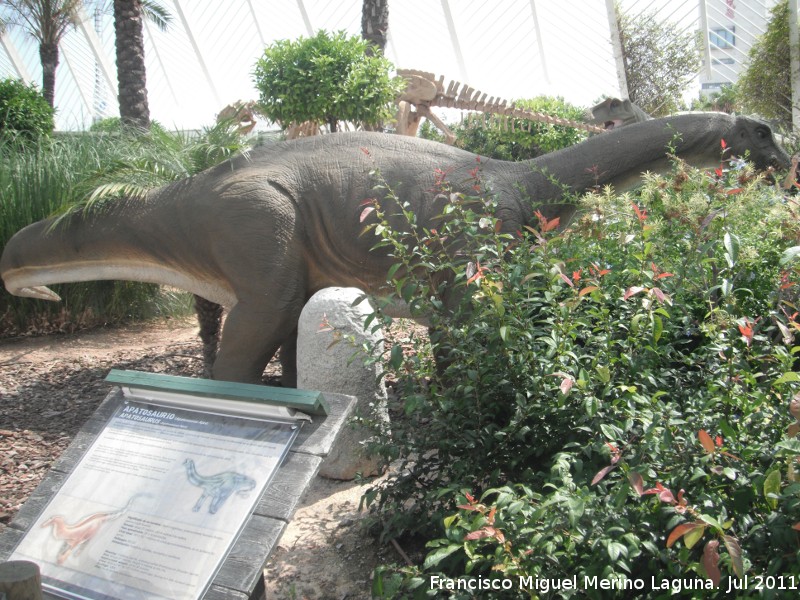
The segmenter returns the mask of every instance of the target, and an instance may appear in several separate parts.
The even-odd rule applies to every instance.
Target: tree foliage
[[[391,62],[381,56],[368,56],[366,52],[369,43],[357,36],[349,37],[343,32],[330,34],[322,29],[315,37],[295,40],[280,40],[267,47],[255,66],[254,73],[255,84],[260,93],[259,109],[268,118],[286,127],[293,123],[312,121],[327,124],[332,132],[336,131],[340,122],[347,121],[363,125],[374,125],[391,116],[389,108],[400,91],[401,80],[390,77]]]
[[[56,70],[59,62],[59,43],[69,28],[75,24],[77,12],[84,0],[3,0],[0,4],[6,11],[1,19],[9,24],[23,27],[28,33],[38,41],[40,58],[42,66],[42,88],[44,96],[50,106],[54,106]]]
[[[572,127],[551,124],[514,117],[496,116],[479,120],[473,117],[453,128],[456,138],[456,146],[478,154],[504,160],[525,160],[564,148],[579,142],[586,138],[586,132]],[[528,110],[575,121],[582,122],[584,117],[584,109],[571,104],[559,97],[539,96],[534,98],[515,101],[516,106]]]
[[[19,135],[26,139],[36,139],[50,134],[54,127],[54,110],[48,103],[41,92],[32,85],[27,85],[20,80],[8,78],[0,81],[0,133],[10,133],[14,135]]]
[[[697,37],[693,34],[681,32],[674,23],[658,20],[654,13],[642,13],[637,15],[623,14],[617,6],[617,18],[623,50],[623,56],[630,100],[652,116],[663,116],[676,111],[681,105],[681,96],[700,67],[700,57]]]
[[[767,118],[779,120],[789,126],[791,122],[792,103],[791,98],[790,68],[789,17],[788,0],[784,0],[773,7],[766,31],[750,49],[749,60],[745,71],[740,77],[738,84],[739,99],[745,109],[759,114]]]

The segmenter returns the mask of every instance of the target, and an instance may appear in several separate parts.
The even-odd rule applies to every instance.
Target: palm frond
[[[157,2],[153,0],[142,0],[142,8],[143,16],[152,22],[161,31],[166,31],[173,18],[171,13],[167,9]]]

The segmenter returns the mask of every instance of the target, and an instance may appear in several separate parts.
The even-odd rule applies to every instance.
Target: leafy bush
[[[390,78],[391,63],[381,56],[367,54],[368,42],[357,36],[348,36],[343,32],[331,34],[321,29],[314,37],[278,41],[266,48],[263,55],[256,63],[254,70],[255,87],[260,91],[259,109],[268,118],[286,127],[308,121],[327,124],[332,132],[337,130],[339,122],[344,121],[373,126],[392,116],[390,109],[400,90],[401,78]]]
[[[391,349],[388,363],[402,383],[404,418],[392,424],[393,437],[377,449],[394,468],[386,482],[371,488],[365,500],[376,508],[386,536],[425,534],[430,551],[422,568],[382,569],[375,576],[375,594],[384,597],[440,597],[447,592],[431,588],[431,575],[479,585],[512,580],[514,592],[484,590],[478,597],[534,597],[535,590],[520,587],[517,576],[552,581],[575,577],[588,598],[626,597],[631,590],[600,591],[601,582],[645,586],[637,594],[654,598],[671,596],[675,580],[685,586],[719,582],[722,590],[742,576],[800,576],[797,530],[800,526],[800,484],[798,478],[800,407],[795,339],[798,329],[798,224],[795,203],[764,184],[742,161],[705,173],[678,162],[669,177],[649,176],[638,198],[601,193],[581,198],[582,217],[566,229],[540,216],[539,225],[513,235],[498,235],[492,195],[452,196],[435,231],[422,231],[407,211],[408,228],[398,235],[388,227],[385,207],[377,205],[379,243],[396,257],[394,288],[415,312],[428,314],[436,328],[428,350],[405,356],[399,347]],[[458,292],[442,303],[443,281],[453,281]],[[558,589],[546,597],[569,597],[571,592]],[[780,598],[780,589],[762,595]],[[451,597],[473,597],[468,590]]]
[[[54,110],[47,102],[41,92],[37,90],[35,86],[26,84],[20,80],[9,78],[0,80],[0,134],[18,135],[25,139],[30,140],[49,135],[54,130]]]
[[[487,117],[475,115],[451,128],[456,137],[456,146],[477,154],[505,160],[524,160],[573,145],[585,139],[587,135],[585,131],[571,127],[551,124],[525,119],[502,116]],[[559,97],[540,96],[535,98],[514,101],[521,108],[579,122],[584,122],[584,109],[570,104]],[[420,129],[420,137],[442,141],[442,137],[435,128],[431,127],[426,120]]]

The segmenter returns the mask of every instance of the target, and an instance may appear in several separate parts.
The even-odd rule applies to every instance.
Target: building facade
[[[747,65],[750,49],[756,41],[766,30],[771,10],[779,0],[700,0],[701,29],[706,31],[705,41],[704,64],[699,76],[701,94],[708,95],[721,91],[724,86],[735,83]]]

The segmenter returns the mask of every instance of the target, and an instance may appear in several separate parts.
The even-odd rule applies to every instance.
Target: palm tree
[[[146,16],[162,30],[166,29],[172,17],[159,3],[148,0],[113,0],[119,107],[121,120],[126,125],[140,129],[149,129],[150,123],[149,106],[147,96],[142,17]]]
[[[7,24],[21,26],[38,41],[40,58],[42,69],[42,92],[50,107],[54,106],[56,70],[59,62],[59,44],[69,27],[75,25],[77,12],[84,0],[0,0],[0,6],[7,7],[8,18],[3,19]]]
[[[388,0],[363,0],[362,9],[362,37],[373,45],[368,48],[367,52],[370,56],[374,51],[373,47],[377,47],[380,54],[384,54],[387,40],[388,24],[389,13],[388,6]]]

